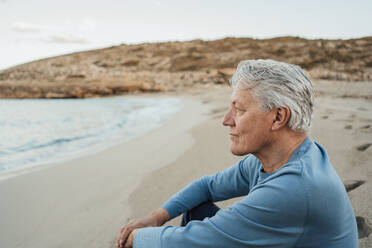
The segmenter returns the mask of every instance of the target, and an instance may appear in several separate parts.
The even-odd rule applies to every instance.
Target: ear
[[[285,127],[288,122],[290,118],[291,113],[289,108],[287,107],[278,107],[273,109],[274,113],[274,118],[272,126],[272,130],[275,131]]]

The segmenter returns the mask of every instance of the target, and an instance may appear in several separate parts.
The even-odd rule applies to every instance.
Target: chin
[[[242,156],[246,155],[250,153],[249,151],[240,150],[233,147],[231,147],[230,150],[232,154],[238,156]]]

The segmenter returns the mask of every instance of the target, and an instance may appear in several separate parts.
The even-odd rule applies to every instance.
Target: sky
[[[268,38],[280,36],[297,36],[312,39],[346,39],[372,36],[372,0],[314,0],[310,1],[290,0],[197,0],[178,1],[174,0],[63,0],[0,0],[0,70],[19,64],[42,58],[80,51],[107,47],[124,43],[129,44],[164,41],[181,41],[197,39],[210,40],[227,37],[239,37]]]

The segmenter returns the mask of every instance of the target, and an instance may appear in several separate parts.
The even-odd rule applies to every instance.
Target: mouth
[[[230,133],[230,136],[233,136],[238,137],[238,135],[233,133]]]

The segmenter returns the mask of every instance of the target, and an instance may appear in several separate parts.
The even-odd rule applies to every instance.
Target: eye
[[[236,113],[239,114],[243,114],[245,111],[243,109],[235,108]]]

